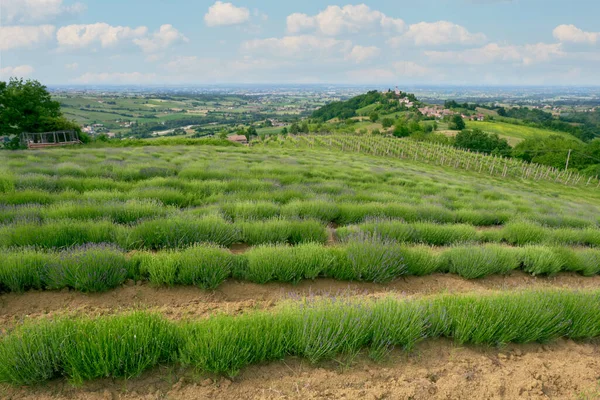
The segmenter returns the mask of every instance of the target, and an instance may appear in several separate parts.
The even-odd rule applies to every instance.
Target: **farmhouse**
[[[452,111],[438,106],[427,107],[429,106],[420,108],[419,109],[422,115],[432,117],[439,118],[443,118],[444,116],[456,114]]]
[[[228,137],[228,140],[233,142],[242,144],[247,145],[248,143],[246,136],[242,135],[233,135]]]

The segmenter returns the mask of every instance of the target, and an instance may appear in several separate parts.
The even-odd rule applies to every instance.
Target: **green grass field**
[[[578,139],[566,133],[531,127],[500,122],[490,122],[468,121],[466,124],[468,129],[473,129],[477,128],[489,133],[496,133],[501,137],[506,138],[511,146],[513,146],[526,139],[529,139],[537,137],[546,137],[555,135],[578,141]]]

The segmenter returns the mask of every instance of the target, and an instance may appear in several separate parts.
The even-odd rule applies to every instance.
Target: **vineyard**
[[[597,179],[508,159],[460,151],[446,147],[388,138],[316,135],[266,139],[247,147],[218,144],[92,148],[88,147],[6,152],[0,155],[0,398],[326,398],[334,387],[347,398],[592,398],[596,394],[600,325],[600,193]]]
[[[596,177],[586,177],[575,172],[558,169],[544,165],[528,163],[521,160],[499,156],[493,156],[461,150],[446,145],[408,140],[399,140],[388,137],[337,135],[320,136],[316,135],[303,135],[299,136],[289,136],[284,139],[274,136],[267,138],[264,145],[277,145],[293,147],[320,147],[368,154],[373,155],[415,160],[456,169],[462,169],[492,176],[549,181],[562,183],[566,185],[580,185],[600,187],[600,180]]]

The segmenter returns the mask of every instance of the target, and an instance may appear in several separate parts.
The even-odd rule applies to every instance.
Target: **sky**
[[[324,0],[285,1],[281,0],[51,0],[0,0],[0,79],[5,80],[12,76],[36,79],[47,85],[71,84],[88,85],[277,84],[294,83],[417,85],[495,85],[600,86],[600,0],[366,0],[359,2]]]

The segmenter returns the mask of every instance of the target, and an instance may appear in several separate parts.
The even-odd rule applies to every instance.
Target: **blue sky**
[[[515,85],[600,85],[600,0],[442,0],[399,1],[367,0],[363,2],[305,0],[300,2],[273,0],[191,1],[185,0],[1,0],[0,5],[0,79],[16,76],[38,79],[47,84],[159,84],[278,83]]]

